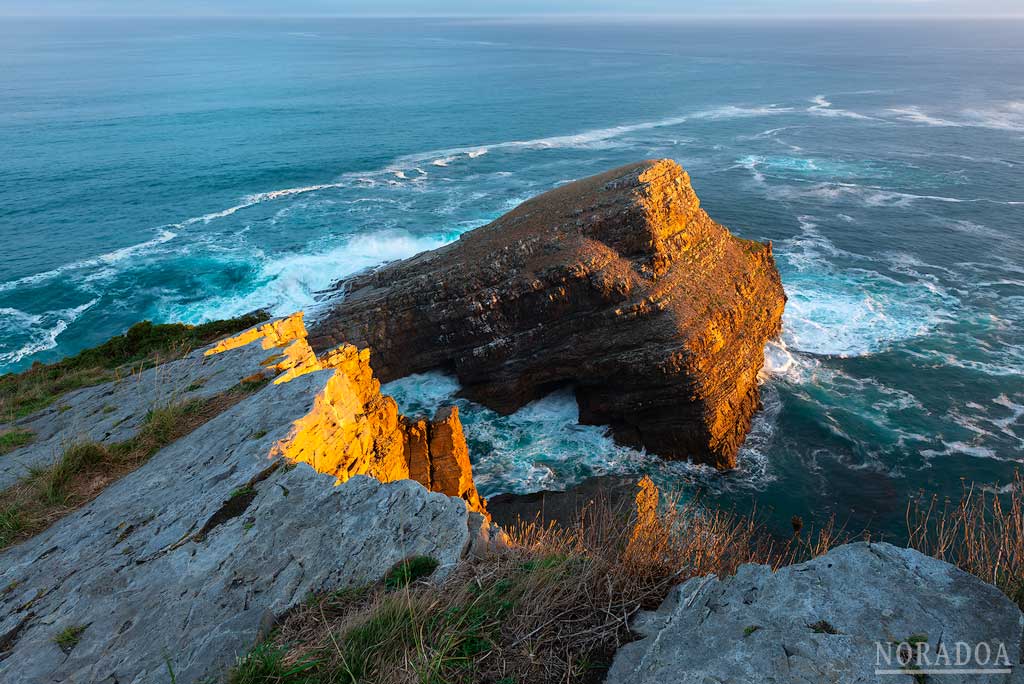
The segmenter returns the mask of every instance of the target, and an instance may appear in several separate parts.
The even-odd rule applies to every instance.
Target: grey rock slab
[[[6,684],[60,682],[121,684],[168,681],[171,666],[179,684],[217,678],[254,644],[269,618],[298,604],[311,592],[363,584],[380,578],[395,563],[414,554],[431,555],[449,569],[468,551],[475,538],[464,501],[428,491],[411,480],[386,484],[361,476],[335,487],[333,477],[316,473],[306,465],[291,466],[268,456],[274,443],[287,435],[293,421],[308,412],[331,372],[321,370],[280,385],[269,385],[158,453],[141,468],[108,487],[96,499],[30,540],[0,553],[0,680]],[[79,643],[65,653],[53,640],[64,628],[85,626]]]
[[[243,379],[260,369],[259,362],[271,354],[257,344],[252,344],[229,352],[205,357],[202,350],[197,350],[184,357],[111,382],[70,392],[45,409],[7,425],[0,425],[0,429],[15,427],[29,429],[37,434],[32,443],[0,457],[0,490],[8,487],[26,475],[31,468],[49,465],[60,455],[66,445],[75,441],[90,440],[111,443],[125,440],[136,434],[148,411],[173,401],[209,397],[229,389]]]
[[[856,543],[838,547],[822,557],[772,573],[767,566],[745,565],[732,577],[720,579],[713,576],[694,578],[676,588],[657,611],[641,614],[632,627],[643,638],[619,649],[607,679],[608,684],[831,683],[915,684],[912,674],[879,674],[876,670],[903,670],[893,651],[891,666],[883,653],[912,637],[927,638],[929,653],[920,662],[923,669],[948,669],[956,664],[955,644],[988,644],[992,657],[984,668],[979,660],[963,666],[975,669],[1004,669],[994,661],[1001,645],[1013,672],[1006,674],[930,674],[925,681],[936,684],[966,683],[999,684],[1022,682],[1022,613],[999,589],[946,563],[914,551],[885,544]],[[940,644],[952,658],[950,665],[937,659]]]

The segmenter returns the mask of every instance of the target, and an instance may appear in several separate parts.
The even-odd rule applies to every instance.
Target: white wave
[[[29,337],[29,341],[18,349],[0,354],[0,366],[17,363],[35,354],[55,348],[57,344],[57,338],[83,313],[98,302],[98,297],[76,307],[33,315],[13,309],[0,309],[0,313],[11,316],[16,319],[16,326],[19,332]]]
[[[441,158],[435,159],[430,163],[434,166],[441,167],[446,167],[456,159],[458,155],[451,155]]]
[[[781,403],[771,387],[765,393],[765,410],[758,414],[739,457],[739,467],[725,483],[714,469],[685,462],[663,460],[647,453],[616,444],[604,426],[580,425],[578,405],[570,389],[559,390],[527,405],[510,415],[502,416],[482,406],[458,397],[459,384],[453,377],[436,372],[408,376],[384,385],[382,392],[395,398],[402,413],[409,415],[429,414],[445,403],[458,403],[462,420],[470,439],[475,484],[485,497],[504,492],[526,493],[544,490],[564,490],[594,476],[648,473],[660,484],[676,489],[681,482],[699,480],[721,487],[758,487],[769,481],[767,453]]]
[[[757,183],[762,184],[765,182],[765,176],[758,168],[764,161],[764,157],[753,155],[749,155],[737,161],[738,166],[748,169],[752,174],[754,179]]]
[[[456,147],[408,155],[396,160],[395,165],[409,166],[423,162],[443,162],[442,167],[460,156],[475,158],[496,150],[528,150],[588,148],[627,134],[681,125],[691,120],[714,120],[768,116],[792,112],[791,108],[772,105],[748,107],[729,105],[721,107],[698,111],[690,114],[590,130],[575,133],[530,139],[505,141],[479,146]]]
[[[834,201],[851,198],[859,199],[866,205],[872,207],[907,207],[918,201],[930,201],[946,203],[974,203],[1015,204],[1011,201],[995,200],[987,198],[964,198],[919,194],[890,190],[878,186],[832,181],[811,184],[803,187],[797,186],[773,188],[773,192],[780,195],[830,201]]]
[[[947,127],[959,127],[963,125],[959,123],[936,117],[923,112],[919,107],[913,106],[901,108],[893,108],[886,110],[897,115],[899,119],[932,126]]]
[[[978,127],[1017,132],[1024,131],[1024,101],[1010,101],[982,108],[973,108],[965,110],[964,114],[969,124]]]
[[[396,177],[400,179],[407,179],[407,177],[404,171],[399,170],[394,172],[395,177]]]
[[[926,112],[917,106],[911,106],[888,109],[901,120],[932,126],[960,128],[964,127],[981,128],[1016,132],[1024,131],[1024,101],[1009,101],[984,107],[967,108],[961,111],[959,120],[940,117]]]
[[[194,217],[170,225],[177,228],[186,228],[201,223],[205,225],[212,221],[230,216],[240,211],[264,202],[273,201],[284,198],[334,188],[346,187],[344,183],[328,183],[281,189],[248,195],[238,204],[223,210],[206,214],[198,217]]]
[[[337,280],[362,270],[390,261],[405,258],[423,251],[436,248],[457,237],[457,233],[440,233],[425,237],[417,237],[402,231],[387,231],[378,233],[357,235],[340,243],[305,252],[277,255],[272,258],[262,257],[258,271],[253,279],[258,285],[243,296],[212,296],[200,303],[183,305],[172,303],[162,307],[162,317],[168,320],[179,320],[190,322],[232,317],[260,308],[266,308],[276,315],[284,315],[310,307],[315,302],[315,293],[331,286]]]
[[[793,370],[797,360],[782,339],[771,340],[765,345],[764,354],[764,364],[758,376],[759,382],[763,383],[773,376],[784,376]]]
[[[832,103],[823,95],[817,95],[810,101],[814,103],[806,111],[815,115],[835,117],[840,117],[863,120],[876,120],[875,118],[844,109],[834,108]]]
[[[707,119],[714,120],[741,118],[763,117],[792,112],[792,108],[773,104],[765,106],[747,107],[730,105],[697,112],[689,117],[695,120],[703,120]]]
[[[118,263],[129,257],[141,255],[177,237],[177,233],[164,229],[159,229],[157,235],[149,240],[86,259],[65,264],[57,268],[23,277],[10,281],[0,283],[0,292],[9,290],[28,285],[35,285],[60,276],[69,272]]]
[[[922,456],[927,460],[937,457],[944,457],[960,455],[964,455],[976,458],[982,458],[1003,461],[1017,461],[1018,459],[1002,457],[996,453],[994,449],[986,446],[958,441],[948,441],[942,440],[943,449],[925,449],[920,452]]]
[[[893,343],[924,334],[949,318],[958,300],[925,276],[909,274],[911,282],[903,282],[867,268],[837,268],[832,260],[838,257],[856,261],[864,258],[836,247],[819,229],[813,217],[799,216],[801,232],[792,238],[777,242],[775,251],[789,299],[783,316],[783,339],[786,349],[842,357],[860,356],[884,350]]]

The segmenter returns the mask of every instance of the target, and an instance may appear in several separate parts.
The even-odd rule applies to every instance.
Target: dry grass
[[[911,502],[907,512],[909,546],[950,563],[998,587],[1024,610],[1024,479],[1017,471],[1012,482],[1000,495],[965,483],[960,501],[940,501],[935,497],[921,497]]]
[[[698,503],[658,502],[658,490],[646,479],[637,498],[637,511],[617,510],[601,499],[584,509],[575,524],[565,527],[522,524],[509,531],[510,548],[461,565],[439,584],[421,580],[399,591],[389,590],[386,582],[363,590],[348,590],[317,598],[287,615],[271,640],[259,647],[231,673],[232,684],[337,682],[530,684],[599,681],[615,649],[630,638],[628,622],[639,610],[656,608],[673,585],[695,576],[733,573],[742,563],[761,562],[775,566],[825,550],[830,545],[831,531],[775,546],[757,523],[730,513],[708,511]]]
[[[252,388],[240,385],[236,388],[206,399],[172,403],[150,411],[136,436],[124,442],[109,444],[88,441],[69,444],[51,465],[34,470],[20,482],[0,492],[0,549],[25,540],[44,530],[60,518],[90,501],[109,485],[139,467],[161,448],[188,434],[242,399]]]
[[[154,324],[144,321],[133,326],[123,335],[116,336],[96,347],[84,350],[76,355],[52,364],[36,363],[24,372],[0,375],[0,422],[8,422],[45,408],[66,392],[125,377],[139,370],[180,358],[192,350],[229,335],[251,327],[267,319],[265,313],[255,313],[233,319],[211,322],[195,326],[180,324]]]

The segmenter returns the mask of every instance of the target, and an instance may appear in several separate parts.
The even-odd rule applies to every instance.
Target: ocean
[[[546,189],[637,159],[671,157],[683,164],[710,215],[742,237],[772,241],[788,299],[782,337],[767,348],[763,405],[734,472],[723,474],[615,446],[599,426],[579,426],[572,394],[556,393],[505,418],[456,397],[458,382],[436,373],[402,379],[385,387],[409,414],[455,400],[461,407],[481,494],[563,489],[592,476],[648,472],[663,486],[762,514],[782,528],[793,514],[818,522],[833,514],[849,529],[900,530],[907,499],[920,492],[956,497],[965,481],[992,488],[1006,484],[1024,459],[1024,22],[774,22],[410,20],[28,20],[2,19],[0,28],[0,371],[16,371],[99,343],[139,320],[200,322],[266,307],[277,315],[311,307],[316,292],[347,274],[448,243]]]

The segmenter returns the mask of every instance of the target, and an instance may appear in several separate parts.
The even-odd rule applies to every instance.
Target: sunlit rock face
[[[370,350],[343,344],[317,356],[307,342],[303,314],[299,312],[225,340],[206,353],[211,355],[259,341],[265,349],[278,351],[265,361],[268,373],[277,374],[274,383],[281,384],[314,371],[333,370],[333,374],[315,398],[312,410],[295,422],[289,435],[274,446],[271,455],[280,455],[294,462],[308,463],[318,472],[333,475],[340,484],[357,475],[367,475],[384,483],[413,478],[428,489],[464,499],[471,510],[486,514],[485,504],[474,487],[467,446],[457,408],[440,409],[433,420],[411,420],[400,415],[395,400],[380,393],[380,384],[370,367]]]
[[[457,242],[337,284],[337,293],[309,336],[315,350],[346,342],[373,348],[375,373],[385,381],[438,367],[455,373],[468,397],[506,414],[562,385],[574,386],[582,423],[610,425],[617,440],[671,458],[688,458],[724,469],[732,467],[759,401],[757,374],[763,364],[764,343],[779,332],[785,298],[770,246],[734,237],[701,209],[687,173],[671,160],[639,162],[557,188],[529,201],[490,224],[463,235]]]

